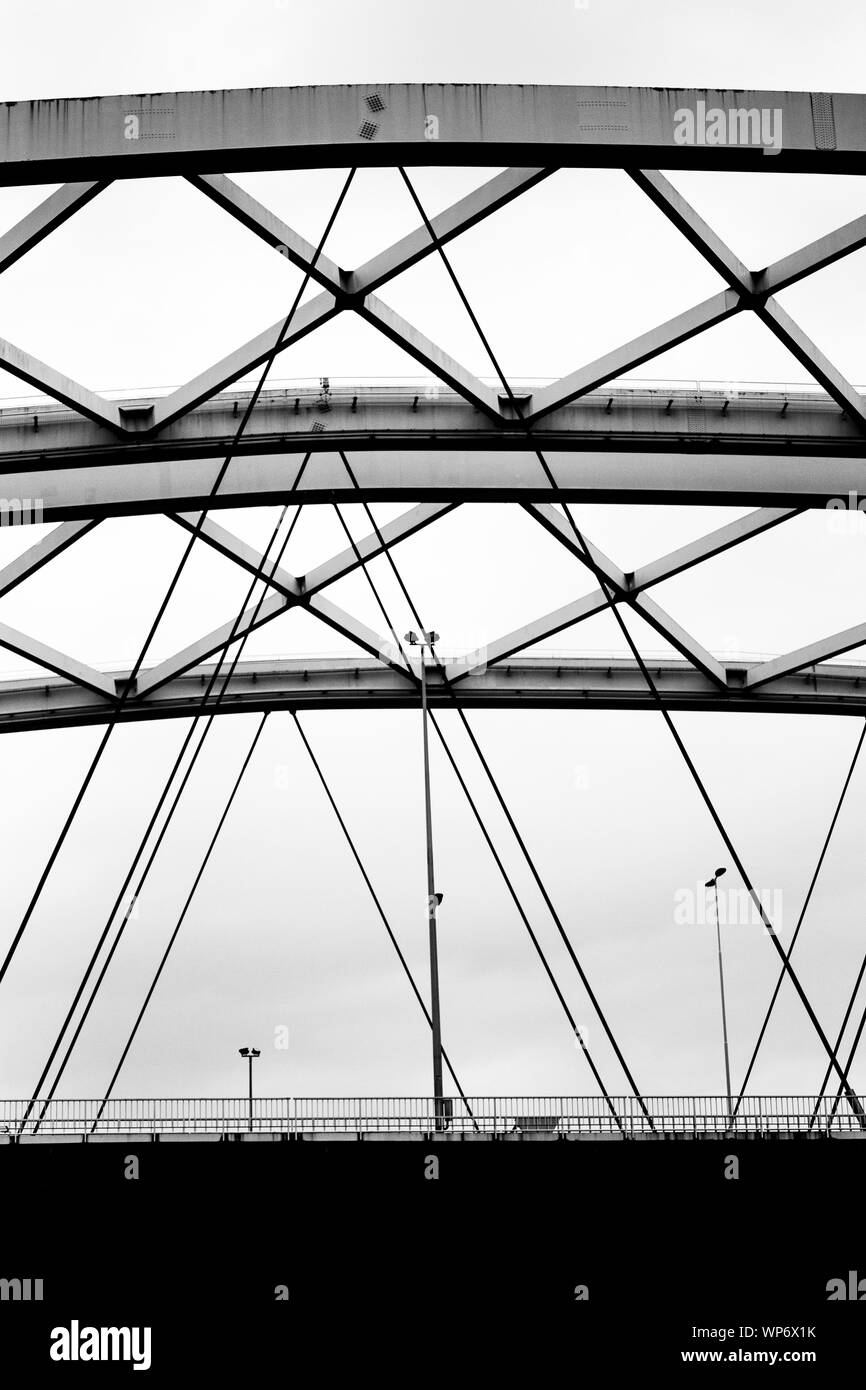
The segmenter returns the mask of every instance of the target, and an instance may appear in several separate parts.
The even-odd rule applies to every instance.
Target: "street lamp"
[[[249,1131],[252,1132],[253,1126],[253,1093],[252,1070],[253,1060],[257,1058],[261,1055],[259,1049],[245,1047],[239,1049],[239,1054],[248,1060],[249,1068]]]
[[[705,888],[713,888],[715,899],[715,908],[720,986],[726,1080],[729,1120],[733,1123],[733,1115],[726,1016],[723,969],[719,918],[718,895],[718,879],[727,872],[725,867],[720,867],[715,870],[714,876],[705,883]]]
[[[439,636],[435,631],[422,631],[418,633],[411,631],[404,636],[409,645],[421,647],[421,689],[426,837],[429,939],[431,986],[431,1008],[435,1128],[441,1130],[444,1112],[443,1097],[442,1062],[436,911],[443,897],[435,891],[434,874],[427,712],[426,668],[423,649],[428,646],[431,652]]]

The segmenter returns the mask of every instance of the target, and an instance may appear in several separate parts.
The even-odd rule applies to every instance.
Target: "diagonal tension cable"
[[[866,969],[866,951],[864,954],[837,1037],[836,1050],[840,1048]],[[847,1075],[852,1065],[866,1021],[866,1005],[863,1012],[850,1049],[847,1063],[844,1070]],[[830,1077],[830,1069],[828,1066],[820,1087],[809,1125],[809,1131],[815,1124]],[[828,1132],[843,1094],[843,1087],[840,1082],[831,1111],[828,1126]]]
[[[612,1115],[620,1130],[624,1133],[623,1125],[591,1055],[585,1039],[570,1010],[539,941],[532,928],[525,911],[485,824],[480,812],[433,711],[429,711],[429,716],[455,775],[479,826],[542,964],[568,1020],[572,1032],[582,1050],[595,1080]],[[417,682],[406,652],[383,601],[337,504],[335,508],[385,622],[391,633],[409,674]],[[416,623],[423,627],[419,615],[413,610]],[[371,524],[375,525],[368,507],[367,514]],[[404,593],[407,593],[399,575],[398,580]]]
[[[621,1122],[591,1055],[587,1044],[567,1004],[539,941],[535,934],[468,787],[435,715],[430,711],[431,720],[460,786],[466,797],[496,863],[565,1013],[573,1034],[577,1039],[598,1086],[618,1126],[622,1129]],[[408,675],[417,683],[411,664],[392,620],[366,564],[363,560],[349,528],[336,503],[335,509],[385,622],[405,663]],[[423,627],[417,612],[413,615],[419,626]],[[371,513],[366,509],[371,524],[375,526]],[[406,592],[399,575],[397,579]]]
[[[866,721],[864,721],[832,818],[820,851],[786,956],[789,961],[793,952],[823,864],[838,819],[866,736]],[[738,1095],[732,1111],[732,1119],[736,1116],[743,1098],[785,976],[784,968],[780,973],[756,1042]],[[829,1065],[819,1096],[819,1101],[832,1069]],[[841,1039],[841,1035],[833,1050],[838,1054]],[[843,1030],[847,1022],[847,1013]]]
[[[866,1113],[850,1085],[792,965],[781,944],[733,844],[642,657],[635,644],[614,599],[610,581],[593,559],[566,502],[561,502],[562,510],[570,525],[584,562],[594,573],[600,584],[607,604],[639,668],[654,702],[662,715],[698,790],[759,913],[766,930],[829,1058],[838,1075],[853,1108],[866,1126]],[[486,339],[451,266],[444,248],[436,234],[403,168],[400,172],[423,219],[427,230],[486,348],[517,418],[531,435],[531,427],[523,421],[523,411]],[[560,492],[553,473],[542,452],[536,448],[535,453],[549,485],[554,492]]]
[[[118,1075],[127,1055],[163,968],[181,927],[183,921],[216,838],[216,834],[206,854],[205,860],[194,883],[168,944],[142,1008],[134,1026],[97,1115],[98,1120],[115,1084]],[[429,1023],[431,1022],[410,970],[374,891],[343,821],[310,747],[298,723],[298,730],[323,784],[358,863],[367,885],[370,891],[403,967],[409,977],[410,983],[422,1007]],[[458,1079],[449,1060],[448,1065],[458,1090],[471,1117],[472,1113]],[[282,554],[282,548],[274,566],[273,573],[279,564]],[[300,511],[300,507],[292,524],[296,521]]]
[[[593,561],[567,504],[563,503],[563,510],[570,523],[576,539],[588,565],[595,571],[609,608],[622,632],[647,684],[650,693],[666,724],[747,890],[759,913],[765,928],[782,962],[783,969],[790,979],[826,1052],[844,1087],[850,1102],[865,1123],[866,1117],[862,1105],[849,1084],[847,1078],[794,969],[787,954],[782,946],[741,859],[692,760],[665,704],[613,598],[607,578]],[[535,451],[552,487],[556,488],[554,476],[540,452]]]
[[[865,1006],[850,1049],[845,1069],[846,1075],[851,1068],[866,1022],[866,1006]],[[840,1029],[839,1044],[847,1022],[847,1019],[855,998],[866,967],[866,955],[864,955],[845,1021]],[[843,1088],[840,1083],[831,1111],[830,1119],[828,1123],[828,1131],[842,1098]],[[821,1091],[822,1096],[827,1083],[825,1078]],[[810,1125],[810,1130],[815,1117],[813,1116]]]
[[[95,1128],[112,1091],[156,986],[181,927],[228,810],[228,806],[209,846],[202,864],[185,903],[141,1009],[99,1109],[93,1128]],[[412,987],[430,1025],[433,1026],[411,972],[368,876],[334,800],[311,748],[295,716],[299,733],[320,778],[343,831],[349,843],[368,888]],[[475,1123],[471,1108],[452,1065],[443,1050],[443,1055],[468,1113]],[[289,536],[287,536],[272,569],[272,576],[279,564]],[[300,512],[300,507],[293,521],[293,526]],[[236,666],[242,646],[235,658]]]
[[[518,829],[491,769],[482,752],[459,701],[452,688],[438,656],[434,649],[433,656],[444,685],[456,709],[509,824],[574,966],[631,1088],[652,1128],[652,1121],[622,1052],[610,1027],[538,871],[534,861]],[[386,544],[368,504],[363,502],[364,509],[414,619],[422,629],[424,625],[389,548]],[[358,483],[344,452],[340,451],[340,456],[352,484],[359,491]],[[585,1053],[586,1047],[579,1029],[576,1034]]]
[[[368,874],[348,828],[308,739],[302,727],[296,710],[292,708],[290,712],[303,745],[316,772],[373,902],[386,930],[428,1025],[432,1029],[432,1018]],[[461,1098],[468,1112],[472,1116],[468,1101],[447,1053],[443,1046],[442,1055]]]
[[[91,1135],[95,1131],[132,1044],[171,950],[193,898],[247,769],[270,712],[265,710],[257,727],[220,818],[208,846],[184,905],[157,969],[99,1108],[90,1131]]]
[[[207,513],[206,507],[200,515],[130,674],[122,688],[108,724],[44,868],[0,969],[0,985],[4,979],[22,937],[31,919],[52,869],[61,851],[85,794],[99,765],[112,734],[117,726],[127,699],[134,689],[141,666],[182,574],[195,543],[201,533]],[[270,369],[289,329],[331,229],[341,208],[356,171],[352,167],[345,182],[286,318],[272,347],[268,350],[262,374],[251,396],[207,500],[212,501],[221,486],[247,424],[257,403]]]
[[[267,577],[262,573],[272,546],[275,542],[287,510],[285,505],[276,527],[260,560],[229,637],[222,650],[220,664],[236,638],[237,630],[251,594],[259,580],[264,582],[247,630],[243,635],[215,700],[213,711],[209,716],[202,736],[178,791],[159,839],[153,849],[136,891],[137,896],[149,872],[166,831],[206,738],[212,726],[216,713],[234,674],[274,576],[278,569],[302,509],[299,503]],[[164,956],[129,1038],[97,1115],[98,1120],[109,1097],[164,966],[209,858],[236,790],[236,785],[211,841]],[[107,956],[89,1002],[70,1045],[69,1053],[74,1046],[86,1017],[118,946],[129,916],[124,919]],[[309,458],[307,453],[292,489],[296,488]],[[249,750],[248,761],[260,733],[260,727]],[[248,766],[245,761],[240,777]],[[205,702],[211,686],[204,696]]]
[[[228,688],[264,600],[270,581],[279,565],[301,510],[297,509],[267,579],[262,573],[289,507],[284,506],[213,670],[186,735],[102,932],[33,1094],[24,1116],[23,1125],[36,1101],[116,915],[139,863],[193,735],[206,708],[223,663],[237,638],[238,629],[256,586],[262,579],[265,585],[256,605],[251,621],[223,678],[200,738],[194,750],[144,869],[140,876],[116,935],[42,1108],[36,1127],[40,1124],[64,1072],[150,871],[213,724],[217,711]],[[308,453],[301,464],[293,488],[297,487],[309,459]]]

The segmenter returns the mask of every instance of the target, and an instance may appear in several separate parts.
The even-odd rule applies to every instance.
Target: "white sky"
[[[866,12],[858,3],[823,6],[802,3],[696,4],[547,0],[519,3],[152,3],[133,8],[86,3],[4,4],[0,91],[5,99],[329,82],[500,81],[862,90]],[[274,714],[117,1089],[119,1094],[234,1094],[246,1084],[237,1046],[259,1045],[256,1089],[273,1094],[427,1094],[430,1068],[426,1028],[289,722]],[[673,924],[674,892],[704,880],[726,854],[659,718],[650,714],[479,714],[472,719],[636,1078],[646,1092],[718,1092],[723,1084],[713,929]],[[0,279],[0,334],[94,389],[177,385],[285,313],[300,277],[181,180],[117,183]],[[453,245],[452,262],[510,378],[559,376],[713,293],[720,281],[620,171],[562,171]],[[433,747],[444,1037],[468,1094],[590,1093],[592,1081],[449,771]],[[0,1094],[28,1096],[186,727],[170,721],[119,731],[0,994]],[[784,892],[783,939],[788,939],[860,728],[854,719],[688,715],[677,722],[757,886]],[[711,651],[781,652],[863,620],[863,533],[835,537],[817,512],[660,587],[655,597]],[[472,648],[594,587],[566,553],[515,509],[463,508],[395,552],[412,594],[447,648]],[[359,712],[308,716],[306,724],[424,993],[427,977],[419,716]],[[185,542],[166,520],[110,522],[0,603],[0,619],[99,666],[131,665]],[[219,720],[59,1093],[101,1095],[254,728],[254,718]],[[866,210],[866,191],[858,180],[762,175],[676,175],[677,186],[747,264],[757,269]],[[0,946],[12,936],[101,731],[6,736],[0,745],[3,901]],[[866,772],[859,768],[797,948],[797,968],[827,1030],[834,1034],[863,948],[859,829],[866,804]],[[851,381],[866,383],[863,329],[864,251],[779,296],[781,302]],[[653,378],[799,383],[807,377],[775,341],[745,314],[647,366]],[[581,508],[576,513],[587,534],[627,570],[739,514],[722,508]],[[275,379],[417,376],[417,366],[359,321],[340,319],[279,359]],[[396,172],[362,170],[325,250],[343,266],[357,265],[418,222]],[[381,296],[475,373],[492,371],[436,257],[389,285]],[[227,562],[200,547],[150,652],[155,662],[234,613],[247,587]],[[724,939],[734,1082],[740,1079],[778,969],[772,946],[758,931],[731,927]],[[455,746],[564,988],[611,1090],[626,1089],[578,983],[455,729]],[[752,1087],[765,1093],[812,1092],[824,1073],[822,1054],[801,1008],[786,985]],[[343,172],[238,175],[239,182],[316,243],[344,177]],[[346,651],[334,633],[295,612],[250,639],[246,655]],[[336,518],[324,508],[305,512],[284,563],[299,574],[345,545]],[[412,175],[431,214],[495,171],[424,169]],[[557,650],[623,650],[614,620],[605,615],[555,639]],[[336,585],[333,598],[372,626],[383,626],[360,577]],[[0,229],[6,229],[51,189],[0,189]],[[264,543],[276,513],[223,512],[220,522]],[[381,561],[372,567],[402,632],[409,620]],[[36,537],[0,532],[0,564]],[[662,650],[658,636],[632,625],[645,650]],[[291,1030],[287,1053],[271,1045],[279,1025]],[[356,537],[367,530],[357,508],[345,512]],[[24,669],[22,659],[3,654],[0,674]],[[4,375],[0,395],[21,394]]]

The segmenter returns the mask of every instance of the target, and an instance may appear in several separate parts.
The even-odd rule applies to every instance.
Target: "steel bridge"
[[[0,571],[1,598],[94,531],[118,517],[158,514],[231,561],[264,592],[224,623],[154,666],[143,652],[122,669],[102,670],[4,624],[0,643],[46,674],[0,681],[0,732],[164,718],[286,709],[403,708],[419,703],[419,669],[382,629],[375,632],[328,597],[328,588],[382,554],[396,566],[402,543],[459,507],[491,502],[520,508],[598,582],[594,592],[500,635],[480,652],[436,661],[429,673],[430,708],[648,708],[662,714],[751,893],[749,878],[669,716],[682,709],[866,715],[866,666],[836,660],[866,643],[866,620],[795,651],[756,661],[733,661],[708,650],[654,599],[653,588],[804,514],[866,495],[866,400],[777,301],[779,293],[866,247],[866,217],[860,217],[768,266],[746,267],[659,170],[749,170],[769,174],[866,174],[866,96],[849,94],[385,84],[378,86],[194,92],[9,103],[0,108],[0,185],[63,184],[0,239],[1,274],[118,180],[178,177],[301,271],[317,294],[184,385],[116,398],[91,391],[10,342],[0,340],[0,366],[41,395],[0,411],[1,502],[56,525]],[[554,381],[507,381],[447,257],[450,244],[562,168],[620,168],[716,273],[720,287],[710,298]],[[396,167],[416,202],[418,226],[358,267],[341,267],[223,173],[232,171]],[[622,380],[666,351],[742,314],[755,316],[810,375],[814,388],[626,385]],[[630,573],[579,531],[568,505],[577,502],[749,507],[749,513]],[[268,386],[266,377],[280,353],[342,315],[356,315],[415,360],[425,377],[406,382]],[[229,507],[363,505],[371,522],[369,533],[305,575],[295,573],[218,524],[212,514]],[[497,371],[494,378],[477,377],[378,297],[391,280],[431,256],[442,259]],[[294,607],[313,616],[365,653],[357,659],[240,660],[246,637]],[[508,167],[444,210],[428,217],[403,166]],[[601,612],[615,615],[632,656],[588,659],[539,655],[539,646]],[[684,142],[681,113],[776,111],[784,135],[779,148],[766,148],[745,119],[735,140]],[[863,1111],[841,1066],[762,908],[783,972],[799,995],[858,1127]],[[645,659],[627,633],[622,614],[638,614],[678,656]],[[590,1132],[594,1122],[590,1102],[560,1101],[549,1112],[561,1132]],[[745,1126],[784,1129],[783,1113],[741,1093],[738,1112]],[[310,1111],[256,1110],[256,1125],[319,1124],[312,1101]],[[29,1106],[15,1121],[23,1134],[37,1112],[54,1128],[44,1074]],[[694,1130],[729,1128],[723,1109],[692,1100]],[[389,1131],[429,1120],[429,1102],[422,1103],[371,1127]],[[667,1102],[637,1099],[642,1125],[666,1124]],[[402,515],[379,527],[368,508],[378,502],[405,503]],[[636,1102],[599,1102],[608,1129]],[[233,1112],[219,1101],[208,1103],[216,1130],[232,1126]],[[159,1131],[164,1102],[152,1102],[143,1130]],[[807,1110],[817,1128],[827,1127],[823,1095]],[[107,1128],[127,1123],[133,1111],[105,1111]],[[535,1113],[527,1100],[511,1120]],[[239,385],[263,367],[258,386]],[[222,662],[241,643],[227,674]]]

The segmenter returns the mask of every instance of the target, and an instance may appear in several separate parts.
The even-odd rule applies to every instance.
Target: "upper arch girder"
[[[866,167],[866,96],[853,94],[633,87],[583,87],[486,84],[392,84],[280,87],[86,97],[5,103],[0,109],[0,180],[10,184],[285,168],[439,164],[492,166],[534,160],[563,165],[645,165],[667,168],[764,168],[771,172],[863,172]],[[768,112],[765,131],[734,119],[731,112]]]

